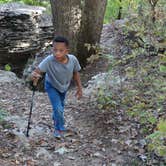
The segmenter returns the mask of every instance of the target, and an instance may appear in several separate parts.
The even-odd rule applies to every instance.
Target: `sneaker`
[[[74,135],[74,133],[70,130],[61,130],[59,131],[61,135],[61,136],[65,137],[69,137]]]
[[[59,131],[57,129],[54,133],[54,137],[57,138],[61,138],[61,135]]]
[[[64,132],[67,131],[65,127],[60,127],[59,130],[60,131]]]

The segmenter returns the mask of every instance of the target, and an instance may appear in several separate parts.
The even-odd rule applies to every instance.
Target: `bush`
[[[161,119],[158,124],[155,132],[146,137],[149,143],[148,144],[148,150],[151,151],[152,151],[157,155],[161,157],[165,157],[166,160],[166,143],[165,145],[166,141],[166,120],[162,119]]]

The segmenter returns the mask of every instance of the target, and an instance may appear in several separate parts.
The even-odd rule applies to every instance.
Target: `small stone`
[[[11,156],[12,155],[8,153],[4,153],[1,155],[5,158],[7,158]]]
[[[68,156],[68,159],[73,160],[75,160],[75,157],[73,156]]]
[[[142,148],[147,144],[145,140],[146,139],[141,139],[139,142],[139,143]]]
[[[103,157],[101,158],[105,157],[99,152],[97,152],[92,155],[95,157]]]
[[[64,147],[62,147],[53,152],[58,153],[61,155],[64,155],[62,154],[66,153],[70,151],[66,148]]]
[[[119,149],[118,154],[122,154],[122,150],[121,152]]]
[[[52,159],[52,155],[45,149],[44,148],[40,148],[37,150],[37,154],[36,157],[39,158],[43,158],[45,160]]]
[[[118,143],[118,140],[117,139],[112,139],[111,142],[116,143],[114,144]]]
[[[112,163],[111,166],[118,166],[114,163]]]
[[[105,152],[107,150],[104,148],[102,148],[102,151]]]
[[[131,144],[132,140],[129,140],[125,141],[125,144],[129,146]]]
[[[54,166],[61,166],[61,163],[58,162],[54,162]]]
[[[144,155],[142,154],[138,156],[144,163],[147,159],[148,158]]]

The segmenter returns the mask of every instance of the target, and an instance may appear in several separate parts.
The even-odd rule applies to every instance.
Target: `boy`
[[[69,52],[69,43],[67,39],[61,36],[60,36],[53,38],[53,55],[50,55],[43,60],[39,65],[32,73],[32,78],[34,85],[36,85],[42,73],[46,73],[45,78],[45,90],[47,93],[49,98],[52,105],[53,111],[54,131],[54,135],[57,139],[61,137],[61,132],[66,130],[64,126],[64,102],[66,93],[70,84],[71,79],[73,78],[76,83],[77,87],[77,90],[76,95],[79,100],[82,95],[82,87],[80,79],[79,72],[81,68],[79,63],[76,57],[73,55],[68,54]]]

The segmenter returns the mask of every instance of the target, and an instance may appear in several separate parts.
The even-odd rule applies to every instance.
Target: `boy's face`
[[[65,43],[61,42],[57,42],[53,43],[53,50],[54,56],[55,56],[57,60],[64,60],[62,59],[66,56],[64,55],[67,55],[69,50],[68,49],[68,48]]]

